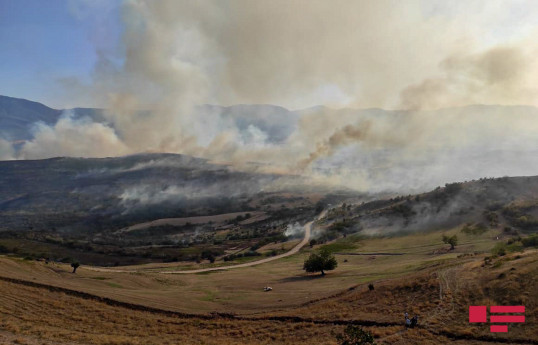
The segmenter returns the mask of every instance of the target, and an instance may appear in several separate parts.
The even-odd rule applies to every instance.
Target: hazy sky
[[[60,0],[47,1],[31,0],[0,0],[0,81],[0,94],[40,101],[51,106],[61,107],[73,104],[63,95],[65,91],[61,79],[76,78],[89,83],[97,58],[98,50],[108,49],[108,54],[116,54],[121,59],[120,37],[122,24],[120,20],[119,1],[94,1],[95,5],[82,1],[77,2]],[[92,100],[87,100],[87,105],[93,105]]]
[[[67,111],[56,124],[35,123],[31,128],[33,138],[22,145],[0,137],[0,159],[28,159],[61,156],[105,157],[145,152],[171,152],[203,157],[244,169],[309,175],[326,183],[344,184],[363,190],[407,190],[428,188],[440,183],[487,176],[532,175],[538,171],[538,107],[502,107],[506,105],[538,105],[538,1],[509,0],[348,0],[233,0],[30,1],[0,0],[0,94],[31,99],[59,108],[94,106],[105,108],[104,121],[79,118]],[[318,105],[328,106],[291,113],[279,108],[236,108],[232,114],[213,108],[199,109],[198,104],[273,104],[297,110]],[[405,112],[385,112],[370,108],[401,109]],[[472,104],[503,105],[490,107],[464,107]],[[334,110],[339,108],[371,109],[366,111]]]
[[[0,94],[37,100],[56,107],[81,106],[109,106],[108,96],[122,87],[117,80],[103,82],[103,61],[109,70],[125,72],[126,55],[137,45],[128,36],[135,34],[142,36],[139,49],[155,49],[152,62],[174,67],[187,63],[200,70],[201,82],[213,84],[196,100],[203,102],[226,104],[241,103],[271,103],[297,109],[320,104],[339,106],[395,108],[422,106],[425,98],[435,101],[432,107],[473,103],[527,103],[535,97],[527,86],[535,80],[517,80],[516,90],[509,84],[516,97],[497,97],[505,91],[483,90],[470,96],[460,94],[470,92],[469,88],[481,88],[480,81],[469,86],[469,78],[480,78],[481,71],[469,71],[467,65],[482,58],[489,48],[499,47],[517,50],[515,55],[509,52],[499,59],[514,59],[534,71],[525,59],[533,53],[538,19],[538,2],[517,0],[463,1],[430,0],[386,1],[195,1],[80,1],[0,0]],[[144,36],[157,34],[162,41],[144,46]],[[97,83],[107,94],[96,95]],[[175,58],[177,64],[165,60]],[[451,93],[449,102],[445,93]]]

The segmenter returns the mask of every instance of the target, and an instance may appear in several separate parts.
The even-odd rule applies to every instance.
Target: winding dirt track
[[[240,268],[249,267],[273,261],[296,254],[299,250],[309,242],[311,234],[312,225],[314,221],[310,221],[303,226],[304,230],[304,236],[303,240],[289,251],[285,253],[271,257],[251,262],[235,265],[224,266],[190,270],[183,270],[151,271],[152,273],[173,274],[193,274],[213,271],[226,270]],[[138,272],[142,270],[125,270],[111,269],[99,267],[84,266],[83,268],[88,270],[104,272],[118,272],[127,273]],[[322,218],[325,214],[324,210],[315,220]]]
[[[302,247],[308,243],[310,238],[313,221],[310,221],[303,226],[305,234],[303,240],[289,251],[285,253],[271,257],[251,262],[236,265],[226,266],[193,270],[167,271],[162,271],[159,273],[170,274],[180,274],[199,273],[212,271],[223,270],[248,267],[265,263],[280,259],[297,253]]]

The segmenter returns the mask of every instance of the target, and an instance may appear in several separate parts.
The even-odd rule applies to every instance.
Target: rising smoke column
[[[140,152],[171,152],[189,154],[231,164],[240,169],[256,169],[266,172],[313,174],[311,166],[328,164],[339,158],[349,172],[333,171],[331,176],[318,176],[326,181],[352,185],[360,179],[359,187],[368,189],[380,179],[406,181],[410,176],[397,173],[414,167],[408,162],[428,163],[439,176],[457,176],[451,167],[486,149],[509,133],[527,138],[524,145],[531,146],[536,120],[524,113],[526,125],[500,115],[494,121],[484,117],[472,119],[449,114],[423,111],[472,103],[495,104],[537,103],[536,89],[533,82],[538,74],[533,58],[535,31],[524,31],[518,36],[502,40],[488,35],[495,23],[506,22],[515,4],[488,5],[474,2],[426,3],[419,1],[293,1],[154,1],[135,0],[122,2],[123,33],[122,38],[123,54],[120,62],[97,47],[99,59],[95,67],[91,84],[72,82],[68,86],[103,102],[108,123],[96,124],[86,120],[64,119],[54,126],[38,126],[35,139],[21,149],[23,158],[40,158],[58,155],[90,156],[121,155]],[[377,107],[414,110],[403,115],[361,117],[327,109],[317,111],[319,116],[301,114],[298,126],[284,142],[272,143],[265,132],[254,126],[240,129],[217,112],[200,115],[195,106],[208,103],[227,104],[270,103],[292,107],[323,103],[360,108]],[[97,141],[101,144],[89,150],[90,143]],[[348,163],[360,162],[360,170]],[[369,162],[360,159],[364,156],[373,157]],[[470,19],[460,13],[476,14]],[[352,158],[340,157],[343,153],[350,153]]]

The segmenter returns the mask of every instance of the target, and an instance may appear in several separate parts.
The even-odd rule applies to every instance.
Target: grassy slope
[[[445,233],[458,233],[461,243],[454,252],[444,252],[447,246],[440,242],[441,232],[386,238],[372,238],[338,247],[348,253],[392,252],[405,254],[400,256],[374,256],[338,255],[339,267],[324,278],[304,274],[300,267],[309,250],[282,260],[250,268],[216,273],[181,276],[145,272],[131,273],[93,272],[82,267],[72,275],[68,266],[9,258],[0,258],[0,275],[44,283],[162,309],[198,313],[216,311],[248,315],[296,316],[310,318],[348,320],[374,320],[382,322],[400,322],[403,311],[418,313],[426,327],[407,333],[400,333],[401,326],[372,327],[373,334],[387,343],[406,343],[406,339],[421,339],[419,343],[434,343],[440,332],[455,334],[463,337],[474,334],[488,336],[487,327],[471,327],[465,321],[467,306],[472,303],[501,304],[520,302],[527,305],[527,318],[538,316],[536,294],[537,253],[529,250],[521,259],[502,262],[499,267],[481,267],[485,254],[473,254],[490,250],[496,242],[494,231],[475,236],[460,234],[456,228]],[[223,330],[218,327],[198,324],[187,332],[169,331],[180,337],[190,337],[200,343],[212,343],[205,328],[216,327],[213,334],[224,338],[223,343],[254,343],[258,332],[264,343],[308,343],[306,333],[323,335],[323,343],[332,338],[330,332],[339,326],[287,325],[251,321],[243,325],[227,320]],[[66,328],[66,337],[76,336],[88,343],[105,343],[106,337],[87,338],[95,329],[82,331],[71,325]],[[33,327],[19,329],[21,321],[13,318],[8,328],[5,324],[1,328],[17,335],[27,333],[49,339],[52,335],[43,335]],[[510,335],[529,340],[537,333],[533,325],[511,326]],[[152,314],[137,316],[136,322],[150,328],[144,339],[150,339],[154,321]],[[90,310],[117,315],[122,312],[110,306],[96,306]],[[135,334],[128,324],[116,316],[111,316],[115,324],[126,329],[124,334]],[[375,293],[368,293],[365,282],[373,282],[376,287]],[[261,288],[268,284],[275,289],[269,293],[263,292]],[[21,291],[13,286],[7,290],[16,295]],[[289,333],[288,338],[283,338],[281,332]],[[503,279],[496,278],[502,273],[506,274]],[[273,329],[272,334],[261,329]],[[121,343],[120,337],[111,343]],[[516,301],[518,296],[526,300]],[[353,242],[349,236],[345,241]],[[241,336],[245,332],[251,336]],[[36,291],[27,294],[40,294]]]
[[[440,242],[441,232],[423,234],[415,234],[402,237],[364,239],[355,244],[356,249],[346,249],[345,253],[360,253],[383,252],[406,253],[401,256],[372,256],[338,255],[339,267],[325,279],[317,280],[315,284],[310,281],[311,277],[304,274],[302,264],[308,255],[309,248],[297,255],[270,263],[243,269],[205,274],[181,275],[164,275],[156,273],[152,266],[128,266],[129,270],[139,268],[145,271],[134,273],[94,272],[81,267],[74,276],[68,264],[46,264],[41,262],[6,259],[1,259],[0,275],[24,279],[36,279],[45,283],[84,291],[149,305],[162,306],[175,310],[190,312],[206,312],[215,311],[242,313],[249,313],[293,307],[309,300],[330,295],[337,291],[349,288],[360,283],[409,274],[454,258],[461,254],[489,250],[495,244],[494,233],[488,233],[478,236],[469,236],[459,233],[461,245],[452,252],[444,253],[442,249],[448,247]],[[262,288],[268,285],[275,289],[269,294],[265,293]],[[172,264],[158,266],[172,269],[178,265]],[[123,288],[110,289],[110,282]],[[450,234],[458,230],[454,229],[445,233]],[[432,254],[438,250],[442,253]]]
[[[331,324],[318,324],[299,320],[295,321],[261,320],[235,320],[219,317],[205,319],[166,315],[159,313],[132,310],[65,294],[60,292],[51,292],[41,289],[13,284],[0,281],[0,287],[4,293],[0,296],[0,307],[3,317],[0,323],[0,342],[8,344],[99,344],[105,345],[150,344],[303,344],[336,344],[333,333],[340,333],[344,326]],[[426,344],[448,343],[451,339],[431,334],[426,331],[416,330],[422,332],[412,337]],[[373,332],[390,334],[401,333],[401,327],[391,326],[378,330],[374,327],[365,327]],[[455,344],[481,344],[477,341],[462,340],[453,342]]]

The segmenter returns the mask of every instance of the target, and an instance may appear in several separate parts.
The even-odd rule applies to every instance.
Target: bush
[[[463,225],[465,226],[461,229],[462,234],[463,233],[464,233],[472,235],[478,235],[482,234],[488,230],[486,226],[484,224],[480,223],[472,225],[470,224]]]
[[[526,238],[522,238],[521,241],[524,247],[538,247],[538,234],[534,234]]]
[[[506,249],[507,245],[503,242],[499,243],[498,242],[492,250],[492,253],[493,255],[502,256],[506,255]]]
[[[523,249],[522,245],[517,242],[513,241],[511,242],[513,243],[509,243],[501,242],[496,244],[492,250],[492,254],[499,256],[503,256],[507,254],[508,253],[520,251]]]
[[[335,336],[340,345],[357,345],[376,344],[372,335],[370,332],[366,331],[359,327],[351,325],[348,325],[342,334]]]
[[[399,204],[391,207],[392,211],[400,215],[405,218],[408,218],[414,216],[416,213],[409,205],[405,204]]]
[[[8,248],[3,245],[0,244],[0,254],[2,254],[9,253],[9,252]]]
[[[445,193],[451,195],[453,195],[459,192],[462,188],[462,183],[453,183],[449,184],[445,184]]]
[[[490,226],[494,227],[498,226],[499,222],[499,218],[497,213],[493,211],[491,211],[485,210],[483,213],[484,218],[488,221]]]

